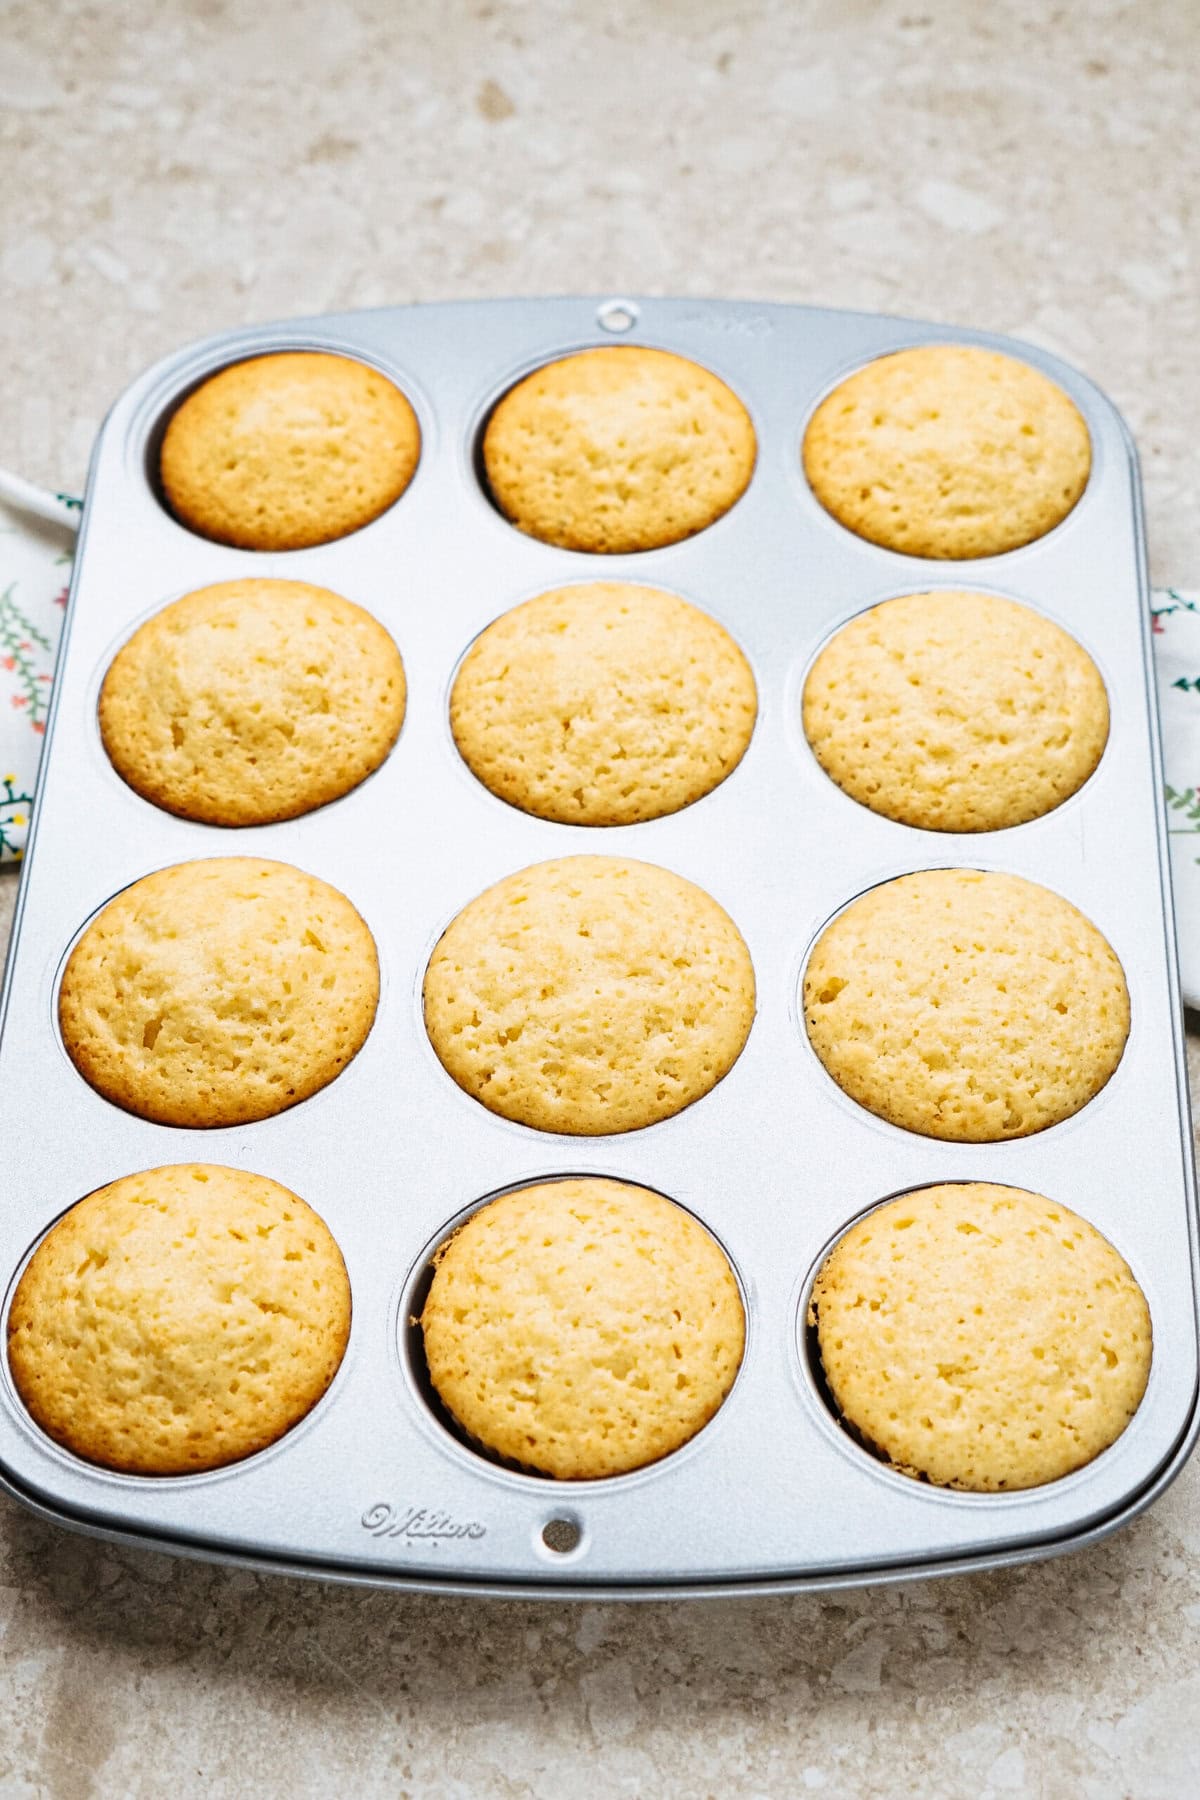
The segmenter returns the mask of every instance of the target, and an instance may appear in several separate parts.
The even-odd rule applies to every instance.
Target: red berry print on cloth
[[[72,560],[73,540],[71,532],[35,521],[7,503],[0,504],[0,866],[10,865],[23,854],[52,690],[54,666],[68,589],[64,584]]]

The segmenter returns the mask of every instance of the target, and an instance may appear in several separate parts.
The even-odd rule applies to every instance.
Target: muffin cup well
[[[676,1461],[708,1431],[727,1406],[744,1367],[750,1327],[750,1312],[740,1274],[724,1245],[691,1210],[657,1190],[623,1177],[561,1173],[519,1181],[485,1196],[459,1213],[427,1247],[411,1270],[400,1297],[397,1328],[402,1367],[412,1392],[438,1429],[489,1465],[543,1484],[609,1488]],[[503,1207],[505,1202],[562,1192],[565,1183],[575,1189],[581,1206],[613,1201],[636,1208],[638,1196],[650,1202],[661,1226],[682,1228],[694,1247],[702,1249],[731,1285],[726,1298],[734,1297],[740,1318],[738,1355],[727,1384],[711,1410],[672,1444],[623,1467],[566,1475],[501,1450],[496,1443],[465,1425],[441,1391],[431,1367],[426,1339],[426,1309],[441,1262],[465,1229],[493,1207]],[[602,1294],[594,1303],[587,1298],[590,1288],[573,1303],[586,1309],[592,1303],[603,1308],[620,1298],[614,1286],[605,1281]],[[486,1303],[482,1291],[464,1325],[470,1332]],[[691,1369],[693,1352],[684,1349],[683,1366]],[[537,1226],[534,1236],[554,1228],[548,1222]],[[531,1241],[528,1251],[536,1257],[540,1245]],[[565,1329],[579,1326],[564,1315]],[[620,1305],[616,1305],[615,1320],[620,1321]],[[523,1341],[516,1321],[517,1343]]]
[[[886,1477],[957,1501],[1014,1501],[1080,1476],[1121,1440],[1137,1418],[1156,1365],[1152,1316],[1143,1288],[1116,1247],[1079,1213],[1026,1189],[969,1176],[959,1181],[923,1184],[885,1197],[849,1221],[822,1249],[801,1286],[795,1321],[798,1352],[807,1383],[844,1442],[872,1459]],[[921,1246],[930,1269],[926,1301],[922,1299],[922,1270],[903,1264],[904,1247],[922,1242],[918,1232],[901,1247],[898,1234],[938,1209],[965,1216]],[[862,1258],[856,1300],[824,1296],[819,1291],[843,1253]],[[1083,1415],[1083,1430],[1055,1416],[1092,1400],[1097,1368],[1103,1381],[1120,1369],[1100,1423]],[[853,1351],[837,1340],[841,1374],[831,1375],[820,1337],[823,1322],[830,1333],[856,1331]],[[1048,1298],[1057,1285],[1065,1309],[1053,1314],[1024,1288],[1026,1274],[1044,1274]],[[866,1254],[880,1231],[895,1232],[885,1268]],[[1091,1322],[1092,1300],[1076,1311],[1090,1280],[1096,1305],[1109,1307],[1106,1325]],[[986,1226],[1007,1208],[1016,1216],[1006,1235],[991,1238]],[[1063,1368],[1077,1351],[1087,1358],[1089,1337],[1095,1340],[1092,1372]],[[1015,1299],[1018,1307],[1006,1327],[991,1324],[991,1310]],[[939,1255],[946,1247],[962,1270],[947,1288]],[[991,1388],[1010,1383],[1016,1392],[997,1408]],[[873,1318],[879,1318],[874,1350],[881,1386],[871,1384]],[[1059,1262],[1049,1246],[1058,1227],[1068,1256]],[[1042,1233],[1050,1241],[1031,1250],[1016,1242]],[[936,1320],[945,1336],[930,1344],[930,1322]],[[834,1388],[839,1378],[850,1385],[840,1398]],[[917,1419],[922,1404],[938,1417]]]

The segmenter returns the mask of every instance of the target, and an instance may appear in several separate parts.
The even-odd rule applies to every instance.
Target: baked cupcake
[[[754,974],[748,951],[733,921],[707,893],[664,868],[617,857],[581,856],[535,864],[487,889],[460,912],[435,947],[424,978],[424,1014],[430,1040],[444,1067],[461,1088],[495,1114],[541,1130],[579,1135],[625,1132],[664,1120],[708,1093],[732,1067],[746,1042],[755,1011]]]
[[[1145,1299],[1125,1260],[1090,1224],[1048,1198],[1016,1188],[972,1183],[929,1187],[903,1195],[861,1218],[836,1245],[814,1283],[809,1313],[828,1390],[844,1422],[857,1437],[899,1472],[948,1487],[987,1492],[1023,1489],[1054,1481],[1089,1463],[1117,1439],[1134,1416],[1148,1383],[1152,1349],[1151,1321]]]
[[[130,1474],[160,1476],[193,1473],[235,1462],[272,1444],[305,1417],[325,1392],[341,1363],[350,1328],[350,1288],[342,1256],[326,1225],[305,1202],[275,1181],[234,1168],[183,1163],[124,1177],[92,1193],[63,1216],[39,1245],[18,1283],[8,1318],[8,1358],[17,1391],[33,1420],[55,1441],[82,1459]]]
[[[739,499],[750,479],[756,458],[755,431],[744,406],[727,386],[707,370],[675,354],[638,346],[610,346],[587,350],[543,366],[509,390],[494,409],[484,434],[483,457],[490,490],[500,510],[524,533],[569,550],[605,553],[637,552],[673,544],[711,525]]]
[[[472,1440],[496,1456],[557,1479],[592,1479],[625,1473],[666,1456],[692,1438],[716,1413],[733,1385],[744,1347],[744,1316],[736,1279],[722,1250],[692,1215],[657,1193],[617,1180],[583,1177],[549,1181],[507,1193],[475,1213],[442,1247],[420,1321],[430,1379],[443,1405]]]
[[[161,448],[160,475],[167,504],[181,523],[202,536],[247,550],[283,552],[335,540],[364,526],[390,507],[407,488],[419,460],[421,432],[409,401],[381,372],[353,359],[322,352],[280,352],[237,362],[209,377],[182,402],[169,421]]]
[[[803,982],[804,1021],[816,1054],[841,1088],[863,1107],[905,1130],[950,1141],[987,1142],[1028,1135],[1071,1117],[1104,1087],[1121,1059],[1129,1028],[1129,996],[1122,968],[1110,945],[1084,915],[1057,894],[1015,875],[959,869],[922,871],[883,883],[854,900],[823,932],[810,955]]]
[[[849,621],[820,652],[807,677],[803,697],[803,726],[825,772],[853,799],[888,818],[917,828],[959,832],[996,830],[1040,817],[1074,794],[1095,770],[1107,741],[1109,713],[1105,686],[1092,659],[1069,634],[1023,605],[988,594],[938,589],[890,599]]]
[[[332,1082],[362,1046],[373,1023],[379,992],[378,961],[371,933],[353,906],[336,888],[290,865],[247,856],[175,864],[137,881],[117,895],[87,926],[67,961],[59,992],[59,1021],[65,1048],[85,1080],[116,1105],[156,1123],[193,1127],[241,1125],[282,1111]]]
[[[675,812],[710,792],[738,765],[753,731],[757,705],[754,678],[744,656],[730,635],[707,615],[671,593],[626,583],[608,582],[553,589],[509,611],[484,631],[464,658],[451,693],[450,716],[456,745],[471,771],[497,796],[523,811],[557,822],[600,826],[636,823]]]
[[[1057,385],[1027,362],[976,346],[935,343],[877,358],[844,381],[817,407],[804,437],[804,470],[817,499],[842,525],[873,543],[918,557],[967,559],[1002,554],[1042,536],[1065,518],[1084,492],[1091,466],[1090,438],[1082,414]]]
[[[140,627],[112,661],[100,693],[99,720],[104,746],[119,775],[144,798],[180,816],[219,826],[266,824],[300,815],[347,793],[382,763],[396,741],[404,717],[406,688],[402,659],[390,636],[368,612],[326,589],[298,582],[243,577],[200,589],[166,606]]]

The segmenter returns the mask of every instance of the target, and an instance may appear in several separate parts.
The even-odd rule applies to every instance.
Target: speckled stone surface
[[[255,0],[29,4],[0,6],[1,462],[54,485],[78,486],[103,408],[143,365],[186,340],[251,319],[420,298],[572,290],[726,293],[906,312],[1013,332],[1067,355],[1107,387],[1132,423],[1144,459],[1153,571],[1160,583],[1200,576],[1200,365],[1195,357],[1194,94],[1200,10],[1173,0],[1067,8],[1026,0],[762,0],[749,8],[700,0],[414,5]],[[1193,1465],[1152,1513],[1097,1550],[1020,1572],[808,1600],[600,1607],[396,1598],[215,1570],[65,1536],[0,1502],[0,1794],[64,1799],[168,1794],[523,1796],[1038,1796],[1048,1800],[1173,1800],[1200,1791],[1200,1465]],[[14,895],[0,880],[0,920]]]

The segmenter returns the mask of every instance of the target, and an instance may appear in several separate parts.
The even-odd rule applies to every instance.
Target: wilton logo
[[[456,1522],[448,1513],[410,1506],[402,1511],[389,1503],[377,1502],[367,1508],[361,1516],[361,1526],[377,1538],[432,1542],[435,1548],[444,1540],[477,1540],[486,1536],[486,1526],[474,1521]]]
[[[722,315],[716,311],[685,314],[680,323],[690,327],[696,327],[730,336],[762,338],[770,335],[774,329],[772,319],[764,314],[751,314],[743,316]]]

